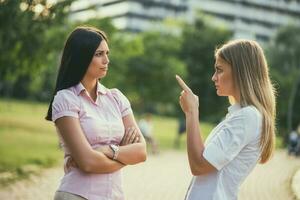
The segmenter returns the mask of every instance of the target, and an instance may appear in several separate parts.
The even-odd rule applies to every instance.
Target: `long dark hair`
[[[47,115],[44,119],[51,121],[52,119],[52,105],[54,97],[58,91],[71,87],[78,84],[83,78],[93,57],[96,50],[100,44],[102,40],[108,41],[104,32],[96,28],[87,26],[81,26],[74,29],[69,36],[65,44],[62,56],[58,74],[54,91],[52,98],[50,102],[48,110]]]

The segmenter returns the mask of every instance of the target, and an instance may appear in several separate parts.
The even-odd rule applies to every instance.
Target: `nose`
[[[108,55],[105,55],[104,63],[107,64],[109,64],[110,60],[109,62],[109,58]]]
[[[214,82],[217,80],[216,73],[217,72],[215,72],[212,77],[211,80]]]

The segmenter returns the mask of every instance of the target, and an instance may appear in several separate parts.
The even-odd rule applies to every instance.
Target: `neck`
[[[236,98],[235,96],[229,96],[228,99],[229,97],[229,101],[231,105],[236,104],[236,103],[240,104],[240,98]]]
[[[240,104],[240,96],[236,97],[234,97],[236,103]]]
[[[89,80],[86,78],[85,78],[81,80],[81,82],[91,97],[94,97],[96,94],[97,85],[97,81],[96,79],[90,80]]]

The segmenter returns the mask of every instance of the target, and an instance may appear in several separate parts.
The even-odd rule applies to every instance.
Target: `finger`
[[[134,141],[136,134],[136,129],[134,129],[129,140],[129,143],[132,143]]]
[[[76,162],[72,159],[70,162],[70,166],[73,167],[77,167],[77,166]]]
[[[131,127],[127,128],[124,136],[123,143],[126,145],[129,139],[130,132],[131,128],[129,128]]]
[[[68,157],[66,163],[66,168],[68,169],[70,167],[70,163],[71,157]]]
[[[135,143],[139,142],[139,136],[136,136],[133,143]]]
[[[180,76],[176,75],[176,78],[179,84],[183,90],[188,92],[191,91],[191,90],[182,79]]]
[[[125,143],[125,142],[127,135],[127,130],[125,130],[122,140],[121,139],[120,145],[124,145]]]
[[[129,127],[127,130],[127,134],[125,140],[125,144],[129,144],[131,136],[132,136],[134,130],[133,127]]]
[[[76,167],[76,163],[72,157],[69,157],[68,161],[67,162],[67,168],[72,167]]]

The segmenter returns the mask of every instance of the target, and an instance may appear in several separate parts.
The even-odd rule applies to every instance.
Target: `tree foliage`
[[[164,104],[164,106],[159,108],[165,110],[162,112],[169,112],[174,111],[174,104],[178,102],[179,87],[176,86],[175,74],[185,75],[186,71],[185,64],[179,59],[179,55],[181,47],[181,41],[179,37],[165,33],[151,32],[140,34],[140,36],[136,39],[142,42],[141,50],[139,55],[134,56],[129,60],[127,82],[130,82],[131,87],[131,91],[140,96],[137,103],[145,109],[154,109],[153,107],[155,104],[157,109],[160,104]]]
[[[46,61],[53,60],[53,56],[50,52],[54,48],[61,45],[60,35],[56,33],[52,35],[48,31],[48,29],[64,23],[68,12],[67,12],[72,0],[59,1],[58,3],[53,4],[46,0],[2,0],[0,3],[0,44],[1,42],[0,49],[0,95],[18,97],[20,98],[28,95],[25,95],[36,89],[32,84],[40,78],[45,66]]]
[[[300,122],[300,114],[296,111],[300,110],[300,106],[298,102],[300,101],[300,56],[300,37],[299,33],[300,31],[300,27],[294,26],[286,26],[279,30],[275,37],[273,41],[269,46],[267,51],[267,55],[269,63],[271,69],[271,73],[278,91],[277,99],[277,103],[278,125],[280,130],[279,134],[283,135],[287,134],[290,129],[295,128]]]
[[[209,21],[201,16],[195,21],[194,26],[186,26],[184,29],[183,38],[182,53],[182,57],[187,66],[188,73],[188,77],[187,79],[191,88],[199,97],[201,114],[201,118],[214,121],[219,120],[221,116],[224,116],[228,103],[227,99],[217,97],[215,88],[211,78],[214,72],[214,64],[215,60],[214,56],[214,52],[217,46],[222,44],[230,38],[231,34],[228,30],[220,28],[213,27],[208,25]]]

